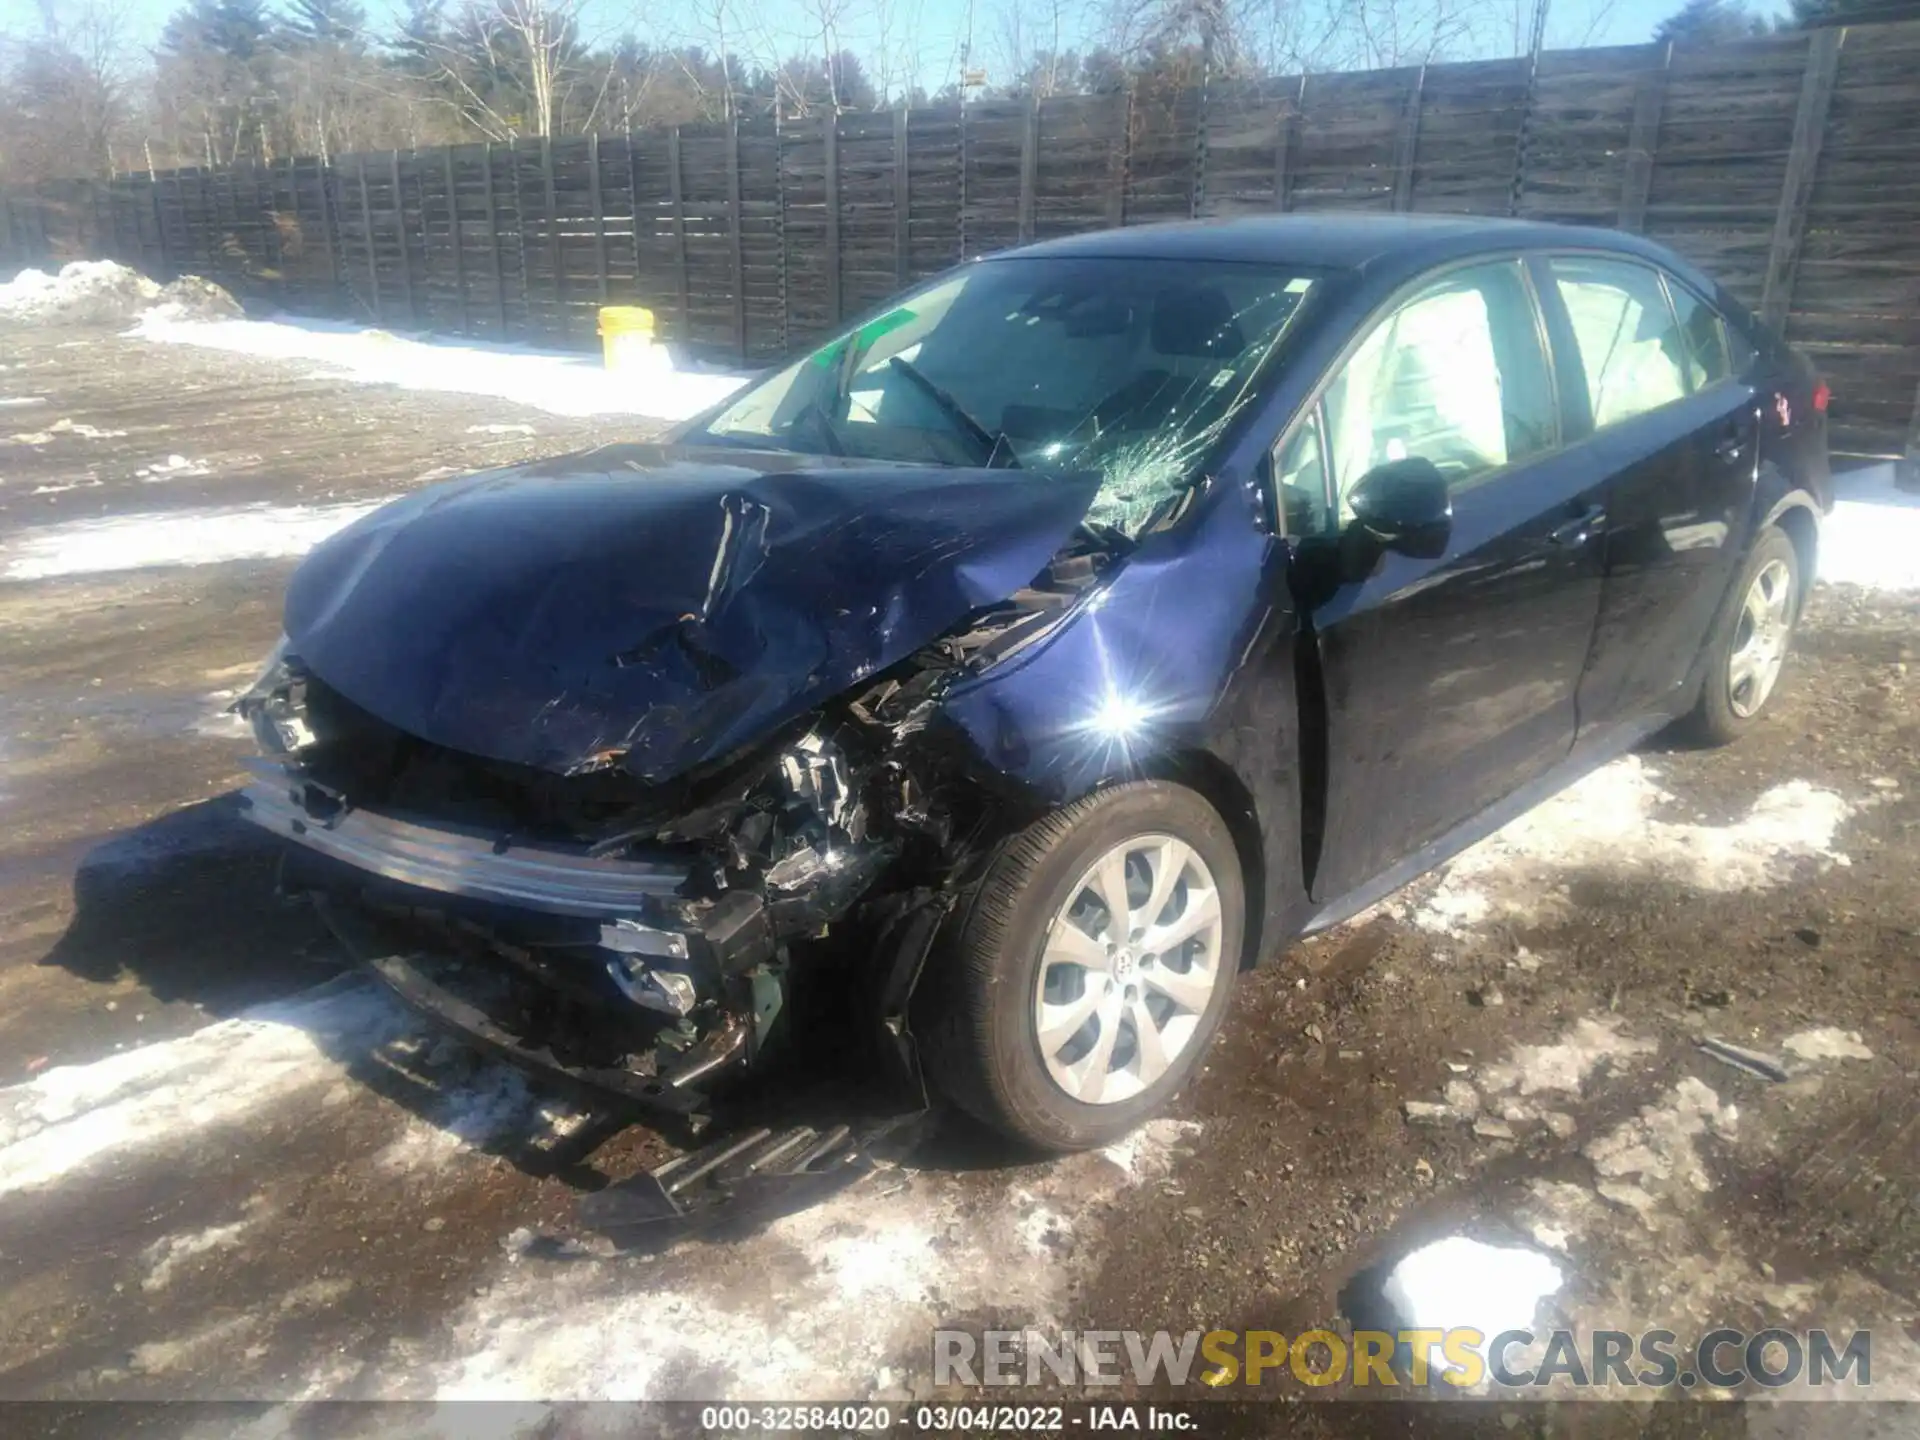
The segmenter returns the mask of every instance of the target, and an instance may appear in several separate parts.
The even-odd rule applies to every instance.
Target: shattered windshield
[[[1135,535],[1191,479],[1234,413],[1250,397],[1253,378],[1311,285],[1298,269],[1203,261],[1066,257],[1016,257],[970,265],[914,294],[748,390],[710,422],[701,438],[856,458],[1100,472],[1104,480],[1089,519]]]

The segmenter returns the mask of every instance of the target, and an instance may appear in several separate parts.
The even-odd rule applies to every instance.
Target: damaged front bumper
[[[457,897],[563,915],[602,917],[610,923],[684,894],[691,867],[665,857],[641,859],[600,857],[585,848],[502,842],[500,837],[441,825],[425,825],[363,809],[316,805],[303,778],[264,760],[250,765],[257,778],[241,796],[245,819],[327,858],[396,883]]]
[[[262,762],[241,797],[243,817],[298,847],[289,854],[289,888],[309,895],[349,953],[411,1008],[477,1047],[597,1103],[667,1112],[698,1130],[704,1123],[710,1082],[759,1054],[786,1001],[786,959],[763,894],[744,889],[698,898],[705,877],[695,857],[670,853],[599,855],[586,845],[535,842],[348,805],[294,767]]]

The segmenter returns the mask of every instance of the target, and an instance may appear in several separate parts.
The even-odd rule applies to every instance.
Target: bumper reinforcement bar
[[[385,879],[427,890],[550,913],[615,919],[643,913],[649,903],[678,896],[688,877],[688,867],[671,861],[614,859],[551,845],[503,844],[499,837],[438,825],[426,825],[364,809],[349,809],[330,819],[316,818],[293,794],[300,780],[273,766],[255,766],[259,779],[242,792],[242,818],[319,854]]]

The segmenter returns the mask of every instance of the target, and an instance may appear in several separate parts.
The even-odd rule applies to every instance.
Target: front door
[[[1594,434],[1588,444],[1610,476],[1604,532],[1605,579],[1592,654],[1579,693],[1582,738],[1619,723],[1630,724],[1669,715],[1688,701],[1681,691],[1732,576],[1754,492],[1759,428],[1751,389],[1733,377],[1723,320],[1681,284],[1644,265],[1612,257],[1558,256],[1535,263],[1548,306],[1563,305],[1575,355],[1568,357],[1566,384],[1588,413]]]
[[[1326,776],[1311,894],[1322,905],[1354,889],[1559,762],[1570,750],[1577,724],[1575,697],[1599,605],[1601,569],[1596,533],[1604,476],[1586,447],[1562,448],[1558,405],[1537,310],[1517,260],[1451,270],[1399,303],[1350,353],[1275,455],[1282,497],[1313,489],[1302,482],[1316,461],[1327,478],[1325,512],[1307,521],[1319,531],[1299,540],[1304,576],[1351,520],[1344,496],[1376,465],[1412,457],[1430,459],[1448,478],[1453,504],[1452,541],[1436,560],[1388,552],[1367,575],[1305,593],[1324,695]]]

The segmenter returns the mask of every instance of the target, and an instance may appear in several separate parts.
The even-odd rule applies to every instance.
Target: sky
[[[913,80],[934,92],[953,79],[970,12],[976,65],[986,68],[990,83],[1002,79],[1009,68],[1008,15],[1018,10],[1027,15],[1029,49],[1038,41],[1035,18],[1051,8],[1039,0],[763,0],[584,0],[584,30],[590,39],[610,38],[629,31],[661,43],[711,41],[713,26],[698,17],[724,4],[740,41],[731,48],[755,58],[769,49],[784,54],[811,52],[817,45],[819,7],[837,8],[851,17],[842,30],[843,45],[866,59],[882,49],[874,15],[883,7],[891,16],[887,45],[896,73],[913,68]],[[1549,26],[1549,45],[1628,44],[1648,41],[1659,22],[1680,7],[1682,0],[1554,0]],[[106,0],[125,7],[133,44],[150,48],[179,0]],[[1097,0],[1067,0],[1066,49],[1098,42]],[[0,0],[0,35],[35,29],[41,0]],[[403,8],[399,0],[362,0],[375,27],[385,31]],[[1446,58],[1477,58],[1511,51],[1511,46],[1450,54]],[[1786,0],[1761,0],[1752,7],[1765,14],[1784,10]],[[1474,0],[1490,9],[1529,0]],[[75,5],[78,0],[49,0],[56,7]],[[1415,0],[1419,4],[1450,3],[1446,0]],[[1488,26],[1489,44],[1500,26]],[[1310,8],[1330,0],[1304,0]]]

